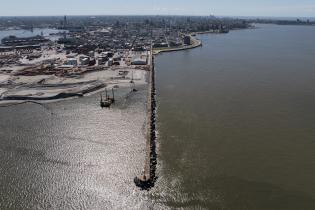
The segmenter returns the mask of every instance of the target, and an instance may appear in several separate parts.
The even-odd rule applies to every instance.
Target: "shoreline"
[[[193,49],[202,46],[202,41],[194,37],[193,34],[197,35],[210,34],[224,34],[226,33],[221,33],[210,31],[200,31],[198,32],[194,32],[189,34],[190,38],[191,36],[191,42],[192,40],[193,44],[187,46],[168,48],[159,48],[153,49],[153,55],[157,55],[161,53],[168,52],[172,52],[186,50]],[[250,27],[246,28],[236,28],[229,30],[232,31],[241,30],[252,29],[256,29],[256,27]]]
[[[90,72],[86,74],[82,74],[82,78],[67,78],[42,75],[44,76],[30,76],[20,77],[21,82],[14,84],[14,87],[6,84],[2,84],[2,92],[0,92],[0,105],[20,103],[24,101],[35,101],[43,103],[47,103],[64,100],[92,95],[98,93],[106,88],[110,89],[112,88],[129,87],[130,83],[129,81],[133,79],[137,84],[146,84],[145,78],[149,71],[130,67],[121,67],[123,68],[94,72]],[[120,78],[119,76],[119,71],[127,72],[124,78]],[[45,83],[41,85],[40,81],[44,81],[43,78],[45,79]]]
[[[55,95],[51,96],[38,97],[34,96],[25,96],[15,95],[3,97],[3,98],[0,102],[17,101],[31,101],[29,100],[36,101],[46,101],[61,100],[69,98],[78,97],[82,97],[90,93],[96,92],[106,87],[106,84],[99,82],[99,83],[94,85],[94,86],[75,92],[61,92]]]
[[[192,49],[202,46],[202,44],[201,40],[194,38],[190,33],[191,40],[193,43],[193,44],[186,46],[178,47],[168,48],[158,49],[160,48],[153,49],[153,55],[157,55],[161,53],[168,52],[180,51]]]

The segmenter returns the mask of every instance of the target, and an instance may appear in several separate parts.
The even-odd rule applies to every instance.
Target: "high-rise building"
[[[64,28],[68,27],[67,26],[67,18],[65,14],[63,24]]]
[[[191,37],[187,35],[187,36],[184,37],[184,44],[189,45],[191,44]]]

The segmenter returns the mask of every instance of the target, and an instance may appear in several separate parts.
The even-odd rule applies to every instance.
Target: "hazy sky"
[[[262,16],[295,17],[315,17],[315,0],[229,0],[0,0],[0,16],[29,15],[209,15],[209,14],[229,16]]]

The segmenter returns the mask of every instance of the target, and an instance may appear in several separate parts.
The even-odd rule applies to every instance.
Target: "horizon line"
[[[136,14],[96,14],[92,15],[88,14],[78,15],[80,14],[75,15],[59,14],[55,14],[53,15],[9,15],[1,16],[0,14],[0,18],[17,17],[61,17],[65,16],[72,17],[93,17],[110,16],[115,17],[123,16],[121,17],[136,16],[140,17],[151,16],[156,16],[175,17],[208,17],[212,16],[222,18],[222,17],[233,18],[315,18],[315,16],[266,16],[260,15],[254,16],[248,15],[250,16],[242,15],[215,15],[211,14],[207,15],[197,15],[181,14],[183,15],[175,14],[174,15],[168,14],[146,14],[142,15]]]

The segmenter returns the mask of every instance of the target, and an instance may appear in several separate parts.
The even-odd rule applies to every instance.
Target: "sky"
[[[206,15],[227,16],[253,16],[276,17],[315,17],[315,0],[228,0],[0,0],[0,16],[39,16],[62,15],[193,15],[202,16]]]

